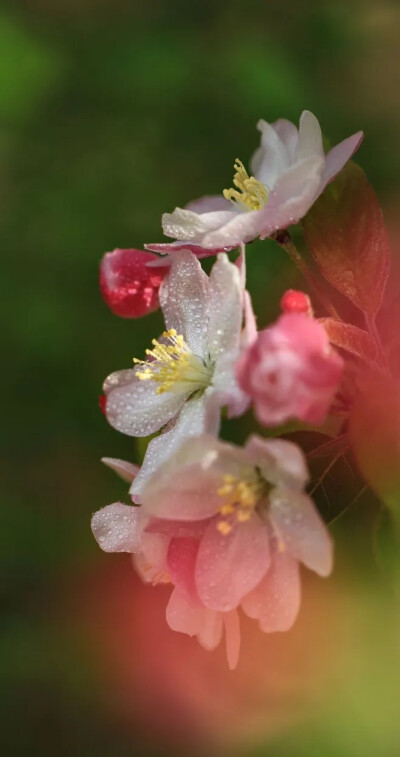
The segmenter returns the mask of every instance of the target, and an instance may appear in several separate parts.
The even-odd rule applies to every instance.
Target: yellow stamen
[[[219,522],[217,527],[221,533],[226,534],[230,532],[233,526],[234,519],[238,522],[245,522],[249,520],[257,504],[262,497],[265,486],[265,482],[251,475],[249,475],[242,479],[240,479],[230,474],[223,475],[223,485],[217,490],[217,494],[225,500],[219,509],[221,516],[228,516],[228,520],[222,519]]]
[[[193,391],[208,386],[210,379],[210,370],[199,357],[193,354],[185,341],[183,336],[178,334],[175,329],[170,329],[161,335],[166,342],[159,342],[156,338],[152,340],[153,349],[147,349],[146,354],[150,359],[145,361],[134,358],[133,362],[140,366],[136,371],[137,377],[141,380],[153,380],[159,384],[155,393],[159,394],[169,391],[183,391],[182,383],[189,386],[184,388],[190,388],[193,384]]]
[[[234,165],[236,173],[234,174],[233,183],[237,188],[237,190],[232,188],[223,190],[223,194],[225,198],[244,207],[247,210],[260,210],[266,203],[268,199],[268,191],[264,184],[259,181],[253,176],[249,176],[242,162],[237,158]]]

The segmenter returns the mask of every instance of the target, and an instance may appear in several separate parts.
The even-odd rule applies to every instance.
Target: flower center
[[[220,514],[224,517],[219,521],[217,527],[222,534],[228,534],[232,529],[235,522],[244,522],[249,520],[258,503],[265,493],[266,483],[263,479],[253,476],[248,476],[241,478],[236,477],[230,474],[223,475],[223,484],[216,492],[224,501],[219,510]]]
[[[236,190],[232,188],[223,190],[223,196],[234,203],[239,205],[246,210],[260,210],[266,203],[268,199],[268,191],[264,184],[259,181],[253,176],[249,176],[242,162],[237,158],[234,165],[235,172],[233,179],[233,184],[238,188]]]
[[[176,329],[171,329],[162,333],[163,343],[153,338],[152,343],[154,349],[147,349],[145,354],[149,357],[145,361],[134,358],[133,362],[139,365],[136,371],[137,377],[141,380],[152,380],[159,384],[155,393],[160,394],[168,391],[179,392],[194,390],[206,387],[210,383],[211,373],[211,367],[205,365],[203,361],[190,350],[182,335],[177,334]]]

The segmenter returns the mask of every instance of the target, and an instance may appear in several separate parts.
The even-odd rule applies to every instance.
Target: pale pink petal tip
[[[133,483],[132,482],[139,471],[141,467],[120,459],[105,457],[101,458],[101,462],[111,469],[125,481],[129,483]]]

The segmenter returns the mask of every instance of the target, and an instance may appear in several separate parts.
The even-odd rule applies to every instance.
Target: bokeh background
[[[125,485],[98,462],[103,454],[137,461],[141,451],[134,441],[109,429],[97,405],[102,379],[113,370],[129,366],[162,327],[158,312],[139,322],[119,319],[109,312],[98,294],[98,263],[104,251],[161,240],[160,213],[231,184],[233,160],[239,155],[245,162],[257,144],[256,120],[283,116],[297,121],[303,107],[315,112],[332,144],[362,127],[366,139],[357,157],[377,189],[388,220],[396,256],[400,240],[397,212],[400,189],[400,7],[396,0],[309,1],[305,0],[197,0],[3,0],[0,4],[0,160],[1,308],[3,335],[1,559],[3,607],[0,635],[1,752],[5,755],[112,757],[211,754],[280,757],[392,757],[400,753],[400,630],[398,601],[375,562],[372,536],[378,504],[365,492],[333,527],[337,543],[335,575],[326,582],[305,575],[303,608],[297,625],[289,634],[266,637],[250,623],[244,623],[243,651],[236,673],[227,672],[223,649],[208,654],[189,639],[169,631],[163,617],[169,589],[143,587],[131,569],[128,556],[103,555],[94,542],[89,525],[92,511],[127,496]],[[249,277],[260,325],[275,319],[283,289],[300,283],[290,264],[272,242],[252,244]],[[335,492],[338,476],[326,480],[325,502],[351,494]],[[227,436],[241,438],[250,421],[246,419],[226,429]],[[360,483],[355,470],[349,471],[356,494]]]

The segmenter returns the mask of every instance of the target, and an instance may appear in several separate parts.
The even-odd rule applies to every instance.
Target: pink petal
[[[275,548],[272,553],[270,568],[259,584],[242,600],[242,606],[245,613],[251,618],[259,619],[261,630],[266,632],[287,631],[293,624],[299,611],[301,595],[301,588],[298,563],[287,551],[281,552]]]
[[[169,582],[167,570],[167,557],[170,540],[167,535],[156,533],[148,533],[144,530],[141,537],[141,551],[134,555],[134,563],[137,571],[144,582],[153,584]]]
[[[199,540],[191,538],[172,538],[169,545],[167,560],[167,566],[170,578],[173,584],[178,587],[181,593],[193,604],[198,603],[198,597],[195,582],[195,568],[199,546]]]
[[[106,552],[128,552],[133,553],[139,550],[141,545],[141,521],[139,508],[118,502],[107,506],[98,511],[92,516],[91,527],[96,540],[101,548]]]
[[[322,186],[321,191],[336,176],[360,146],[364,135],[362,131],[359,131],[341,142],[331,149],[326,156],[326,163],[322,178]]]
[[[218,610],[226,612],[238,606],[242,598],[257,584],[268,569],[270,558],[268,530],[255,513],[249,520],[234,526],[228,534],[222,534],[217,527],[217,521],[211,522],[200,544],[196,567],[196,583],[199,596],[204,605],[210,609]]]
[[[239,617],[237,610],[233,610],[227,613],[224,613],[223,617],[226,635],[226,648],[228,664],[230,670],[234,670],[237,665],[239,656],[241,639]]]
[[[125,481],[131,483],[139,471],[140,467],[136,465],[130,463],[126,461],[114,458],[102,457],[101,462],[111,469]]]
[[[112,252],[107,253],[103,256],[100,267],[100,291],[106,303],[116,315],[127,318],[137,318],[151,312],[159,307],[158,293],[160,285],[166,271],[162,268],[148,268],[147,263],[151,261],[157,264],[157,257],[146,251],[134,249],[117,249]]]
[[[221,640],[223,631],[223,615],[220,613],[204,609],[203,612],[203,621],[201,629],[197,637],[199,642],[206,650],[211,651],[215,649],[219,644]]]
[[[185,633],[191,636],[197,635],[203,629],[204,615],[204,609],[192,606],[178,588],[174,588],[166,609],[166,617],[168,625],[172,630]]]
[[[276,538],[282,549],[286,548],[291,555],[302,562],[309,568],[325,578],[332,570],[333,557],[332,544],[327,528],[318,513],[312,501],[306,494],[281,487],[272,491],[269,498],[270,504],[270,518]]]
[[[171,538],[193,538],[200,539],[203,535],[209,523],[209,520],[189,521],[181,521],[167,520],[160,518],[152,517],[145,529],[145,533],[158,533],[163,534]]]

